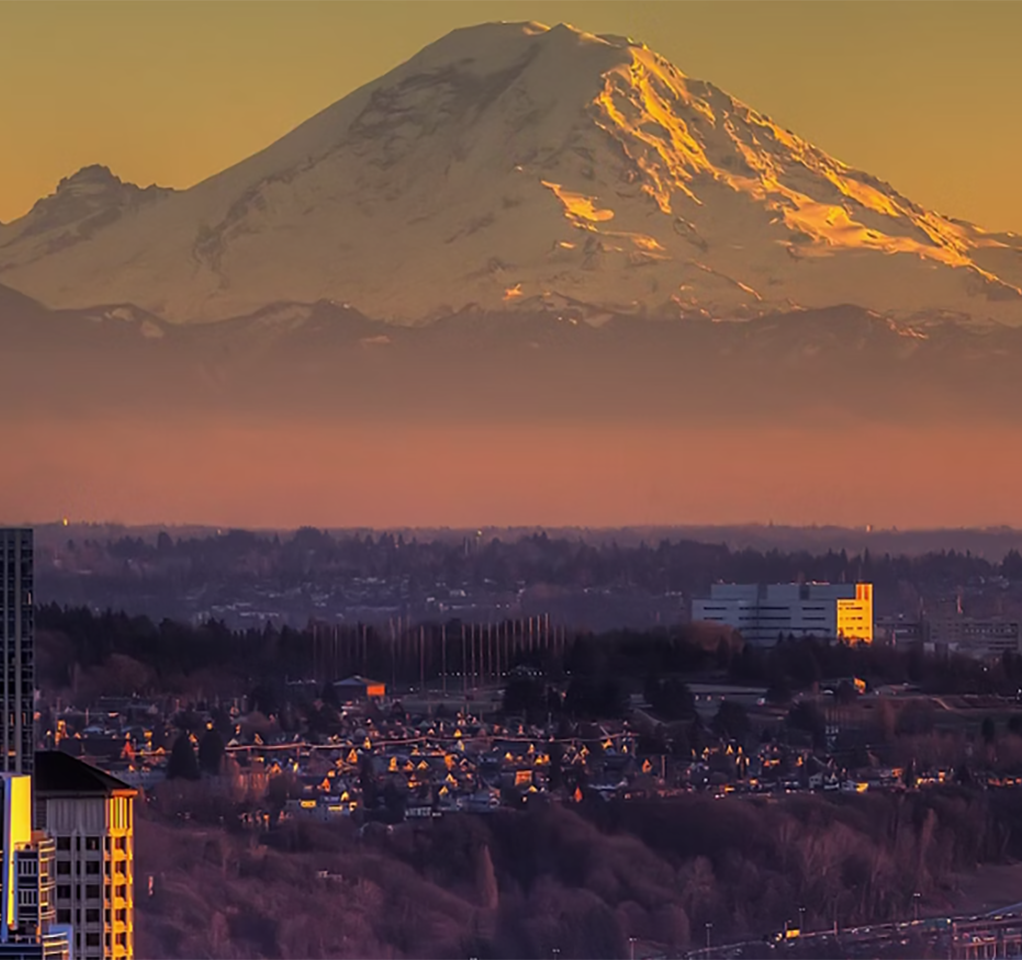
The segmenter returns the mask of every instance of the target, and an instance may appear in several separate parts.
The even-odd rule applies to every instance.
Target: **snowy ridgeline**
[[[554,312],[583,306],[592,320],[613,314],[743,319],[774,311],[852,304],[901,319],[942,313],[978,321],[1022,322],[1022,243],[1015,235],[995,235],[922,209],[876,178],[848,167],[708,83],[689,78],[646,47],[617,37],[595,37],[562,25],[488,24],[452,32],[391,72],[337,102],[261,152],[187,190],[140,189],[96,165],[67,178],[22,219],[0,227],[0,266],[4,284],[56,308],[130,303],[164,321],[191,322],[247,315],[279,302],[348,304],[377,320],[413,323],[466,309]]]

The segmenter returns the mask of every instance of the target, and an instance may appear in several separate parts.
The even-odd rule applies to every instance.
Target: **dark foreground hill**
[[[804,905],[808,928],[910,916],[913,891],[921,892],[928,910],[947,909],[957,873],[1022,852],[1022,821],[1014,795],[947,790],[922,794],[857,796],[834,800],[796,796],[772,802],[695,797],[611,805],[599,801],[483,817],[456,816],[422,825],[372,826],[360,834],[353,823],[330,826],[292,822],[266,835],[232,834],[222,829],[140,817],[137,841],[139,890],[153,874],[155,895],[139,897],[137,945],[139,955],[150,957],[565,957],[627,957],[629,937],[671,955],[703,942],[706,922],[719,942],[778,929]]]

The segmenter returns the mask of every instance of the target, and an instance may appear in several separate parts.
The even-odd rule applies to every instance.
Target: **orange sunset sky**
[[[1022,86],[1022,3],[722,0],[713,2],[585,0],[554,2],[376,0],[372,2],[88,0],[0,2],[0,222],[16,219],[79,167],[101,162],[126,181],[185,188],[241,160],[456,27],[494,20],[569,22],[589,32],[624,34],[645,42],[690,75],[711,81],[843,161],[874,174],[923,206],[997,230],[1022,231],[1022,132],[1017,102]],[[332,428],[296,423],[147,422],[125,418],[97,423],[33,420],[27,410],[0,419],[0,437],[18,456],[7,463],[0,487],[0,523],[50,520],[199,523],[245,526],[578,525],[761,522],[919,527],[1022,523],[1022,502],[1017,493],[1022,454],[1018,432],[985,425],[881,430],[859,426],[855,434],[736,427],[732,434],[700,429],[697,409],[688,426],[515,424],[500,431],[479,427],[348,424]],[[862,470],[849,474],[835,462],[841,446],[861,452]]]
[[[924,206],[995,229],[1022,231],[1022,190],[1019,185],[1022,128],[1015,115],[1015,97],[1022,88],[1022,4],[982,1],[887,3],[872,0],[664,2],[589,0],[562,2],[375,0],[371,2],[154,2],[150,0],[0,3],[0,222],[15,219],[53,189],[60,178],[89,163],[107,163],[122,179],[184,188],[250,155],[319,110],[391,68],[452,28],[490,20],[566,21],[591,32],[621,33],[642,40],[692,76],[710,80],[842,160],[881,177]]]

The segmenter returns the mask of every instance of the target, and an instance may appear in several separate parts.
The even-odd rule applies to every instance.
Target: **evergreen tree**
[[[211,728],[206,731],[199,742],[198,763],[202,772],[215,776],[219,774],[222,761],[225,751],[225,746],[222,738],[216,728]]]
[[[177,779],[198,780],[200,776],[199,766],[190,736],[185,732],[181,732],[175,740],[167,766],[167,780]]]

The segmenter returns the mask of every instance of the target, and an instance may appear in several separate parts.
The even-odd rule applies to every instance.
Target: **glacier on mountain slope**
[[[344,301],[377,318],[410,324],[462,309],[558,309],[565,304],[585,305],[593,318],[608,313],[741,319],[775,311],[853,303],[893,317],[948,316],[1022,324],[1022,242],[1010,234],[995,235],[922,209],[873,176],[852,170],[712,85],[687,77],[648,48],[625,39],[529,24],[490,24],[454,31],[388,74],[345,97],[258,154],[185,191],[139,191],[130,185],[72,178],[19,222],[0,227],[0,282],[56,307],[129,302],[172,322],[213,320],[250,313],[275,302]]]

